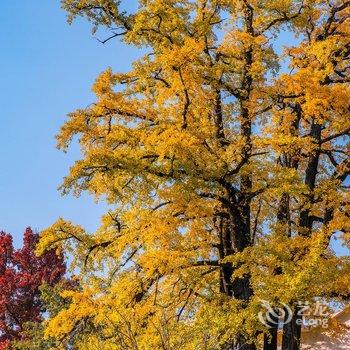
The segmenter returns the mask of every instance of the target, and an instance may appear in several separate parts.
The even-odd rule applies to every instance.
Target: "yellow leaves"
[[[236,30],[231,30],[226,33],[219,49],[221,53],[232,57],[236,59],[236,60],[242,59],[244,54],[251,49],[257,55],[259,51],[262,53],[262,49],[267,42],[266,37],[262,35],[254,36],[246,31],[240,30],[234,29]],[[243,62],[237,62],[237,64],[242,64]],[[255,65],[259,63],[254,61]],[[258,56],[261,57],[261,55]]]
[[[320,96],[319,98],[315,98],[313,93],[312,95],[306,95],[305,98],[307,99],[307,103],[304,104],[303,109],[306,115],[314,119],[321,124],[322,122],[323,117],[322,119],[323,112],[327,110],[328,105],[328,101],[324,99]]]
[[[270,138],[270,143],[274,150],[279,155],[287,153],[296,157],[300,157],[301,150],[306,149],[305,145],[309,145],[308,150],[310,153],[314,147],[312,140],[305,138],[301,139],[301,138],[293,135],[289,135],[284,133],[274,133],[271,139]]]
[[[215,348],[226,343],[233,335],[238,333],[240,325],[239,316],[241,316],[239,312],[239,303],[237,300],[221,299],[220,298],[204,304],[198,312],[198,317],[197,326],[201,331],[202,334],[208,334],[208,339],[216,339],[217,343],[209,344]],[[222,333],[223,324],[226,330]]]
[[[347,156],[347,147],[336,135],[348,130],[350,91],[346,78],[348,30],[343,23],[338,23],[344,34],[321,39],[330,6],[321,1],[295,1],[211,1],[143,0],[136,11],[129,15],[119,13],[119,2],[107,0],[67,0],[63,3],[72,16],[85,15],[94,22],[127,31],[123,37],[126,43],[146,47],[145,55],[135,62],[129,72],[117,74],[108,69],[97,78],[93,88],[97,101],[87,108],[70,114],[58,137],[58,146],[65,150],[77,135],[83,156],[71,168],[62,187],[64,193],[72,190],[78,195],[85,190],[114,206],[102,219],[100,228],[90,236],[80,227],[61,220],[43,232],[38,254],[52,248],[63,249],[74,257],[73,267],[80,271],[81,291],[64,294],[73,303],[48,323],[48,334],[59,339],[69,339],[72,329],[85,329],[77,343],[78,349],[123,350],[127,348],[180,350],[217,349],[240,334],[252,342],[263,329],[257,318],[260,299],[288,303],[347,291],[349,284],[349,262],[335,256],[328,247],[330,238],[336,230],[348,230],[349,219],[346,213],[348,198],[338,179],[348,169],[346,164],[336,165]],[[232,279],[248,275],[255,295],[244,303],[221,293],[222,272],[220,263],[233,267]],[[276,54],[277,33],[286,26],[297,34],[302,33],[298,46],[287,49],[284,55]],[[247,226],[248,247],[238,253],[234,238],[241,237],[243,222]],[[271,79],[279,63],[290,58],[290,72]],[[314,180],[307,174],[315,157],[318,161]],[[312,223],[311,228],[301,224],[301,212]],[[350,241],[347,233],[342,237],[346,244]],[[249,6],[253,7],[253,16],[249,18]]]
[[[98,96],[104,95],[105,94],[111,92],[112,88],[114,85],[116,81],[115,77],[113,76],[112,69],[110,68],[105,71],[99,75],[99,76],[96,80],[92,88],[92,91]]]
[[[275,173],[273,178],[269,182],[269,186],[266,194],[268,198],[278,198],[284,193],[292,195],[298,198],[298,197],[307,192],[307,187],[303,183],[302,179],[299,174],[295,169],[283,167],[277,165],[275,168]]]
[[[123,13],[120,13],[118,8],[120,2],[112,0],[62,0],[62,7],[67,11],[68,15],[68,23],[72,23],[77,16],[81,16],[85,17],[93,24],[92,31],[94,33],[96,32],[99,26],[105,26],[109,27],[113,25],[124,25],[127,20]]]
[[[71,303],[68,308],[63,310],[55,317],[48,321],[47,326],[45,330],[45,337],[60,337],[65,334],[71,332],[76,325],[80,322],[87,318],[93,317],[96,313],[97,307],[92,300],[91,291],[80,292],[66,291],[62,293],[62,297],[67,298],[71,298]]]
[[[323,294],[322,288],[326,287],[323,281],[328,281],[328,275],[324,272],[331,267],[335,268],[335,261],[338,258],[331,258],[327,252],[327,236],[322,232],[315,234],[311,237],[304,237],[298,236],[290,238],[283,234],[277,233],[261,240],[257,246],[250,249],[239,255],[232,257],[233,261],[241,266],[237,273],[241,275],[249,272],[252,277],[252,284],[255,291],[255,296],[263,300],[278,300],[287,303],[297,300],[308,300],[315,295]],[[346,275],[345,270],[335,273],[333,269],[334,278],[341,278]]]
[[[253,335],[257,329],[261,330],[262,326],[257,319],[256,315],[258,314],[259,308],[259,302],[252,301],[246,308],[237,300],[230,298],[218,297],[207,302],[204,302],[198,312],[196,323],[194,328],[198,333],[196,341],[197,348],[202,348],[204,344],[202,342],[200,335],[205,335],[206,337],[205,345],[212,349],[218,350],[225,344],[235,338],[238,334],[243,335],[252,342],[259,340]],[[240,321],[244,319],[244,324]]]
[[[199,64],[198,59],[203,54],[204,46],[205,45],[204,41],[199,41],[198,39],[186,37],[183,43],[179,46],[172,46],[167,49],[166,48],[158,58],[158,60],[163,62],[162,67],[164,69],[169,69],[173,67],[181,67],[184,65],[190,65],[188,66]]]
[[[79,226],[77,226],[60,218],[53,225],[42,232],[40,238],[41,238],[37,246],[36,252],[39,255],[43,254],[45,251],[56,248],[61,249],[66,243],[69,239],[74,238],[78,240],[83,240],[85,237],[85,233],[83,229]]]
[[[170,1],[156,0],[147,2],[145,1],[140,2],[141,6],[135,15],[132,28],[125,36],[126,41],[135,45],[140,45],[152,43],[156,47],[164,47],[181,40],[180,33],[185,24],[186,16],[192,9],[191,4],[185,1],[180,2],[182,6],[176,6],[178,1]]]

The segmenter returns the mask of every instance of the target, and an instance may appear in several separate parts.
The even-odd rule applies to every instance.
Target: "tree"
[[[69,338],[77,329],[88,329],[85,346],[119,349],[153,348],[166,349],[255,349],[263,333],[267,347],[273,334],[257,318],[262,298],[277,307],[281,301],[295,309],[297,300],[340,297],[348,293],[349,262],[334,255],[329,248],[329,240],[336,231],[348,232],[348,199],[344,182],[349,172],[348,148],[349,124],[349,3],[345,1],[224,1],[140,1],[136,11],[122,11],[123,2],[110,0],[64,0],[63,4],[71,21],[77,16],[87,17],[97,29],[102,26],[112,31],[110,38],[121,37],[126,44],[142,47],[147,51],[127,73],[114,73],[109,68],[98,77],[93,87],[97,100],[94,104],[71,113],[58,136],[59,147],[66,150],[74,136],[78,135],[83,156],[71,169],[62,186],[63,193],[88,191],[98,198],[102,197],[117,208],[104,215],[99,231],[91,235],[82,228],[61,219],[43,233],[38,252],[58,246],[75,256],[74,266],[82,270],[83,291],[68,293],[73,303],[49,322],[46,335]],[[284,349],[298,349],[300,340],[299,329],[294,321],[284,331]],[[278,32],[286,30],[300,36],[282,54],[278,53]],[[278,69],[288,59],[292,71],[288,74]]]
[[[65,264],[62,256],[57,256],[55,251],[48,251],[40,257],[37,257],[34,252],[39,236],[28,227],[24,234],[23,243],[23,247],[17,250],[13,247],[11,235],[1,232],[0,235],[0,296],[0,349],[6,349],[11,348],[12,342],[21,338],[24,324],[27,322],[37,323],[41,321],[44,311],[39,289],[40,285],[44,282],[52,286],[60,281],[65,272]]]
[[[62,309],[69,307],[70,299],[61,297],[61,292],[65,290],[77,290],[79,287],[76,280],[72,279],[63,279],[53,285],[45,283],[39,287],[41,300],[43,305],[43,309],[45,309],[45,318],[41,318],[41,322],[36,322],[30,321],[23,324],[20,339],[12,341],[11,345],[11,349],[16,350],[47,350],[62,347],[62,343],[58,340],[51,338],[46,338],[44,335],[45,325],[47,318],[54,318]],[[74,350],[74,343],[71,341],[67,348]]]

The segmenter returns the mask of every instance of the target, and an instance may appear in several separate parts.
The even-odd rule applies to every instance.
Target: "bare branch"
[[[344,130],[335,134],[329,136],[322,139],[321,142],[321,143],[325,143],[333,140],[334,139],[338,138],[339,137],[349,135],[350,131],[350,127],[349,127]]]

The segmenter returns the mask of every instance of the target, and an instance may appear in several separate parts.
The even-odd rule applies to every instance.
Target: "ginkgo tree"
[[[97,100],[88,107],[72,112],[57,137],[59,148],[66,150],[74,137],[78,136],[82,157],[72,167],[62,186],[62,193],[87,191],[97,198],[102,198],[114,207],[103,217],[100,228],[91,235],[81,227],[61,219],[42,233],[38,254],[54,247],[73,256],[73,267],[81,271],[81,290],[63,292],[73,302],[48,322],[45,335],[57,338],[63,344],[79,331],[78,349],[256,349],[263,340],[265,349],[276,349],[276,328],[268,329],[257,317],[264,299],[274,307],[286,302],[294,311],[293,320],[284,327],[283,349],[298,349],[300,345],[300,327],[297,322],[297,301],[349,297],[349,260],[334,255],[329,243],[335,232],[342,232],[344,242],[348,242],[349,217],[346,178],[349,173],[350,88],[349,83],[350,36],[349,29],[350,2],[345,1],[259,1],[255,0],[138,1],[136,10],[125,11],[126,2],[111,0],[64,0],[62,4],[70,22],[80,15],[91,21],[95,31],[104,26],[112,33],[104,42],[119,37],[125,44],[143,48],[139,58],[125,74],[108,69],[99,75],[93,87]],[[279,34],[287,30],[299,37],[281,52],[278,46]],[[287,64],[291,71],[285,74]]]

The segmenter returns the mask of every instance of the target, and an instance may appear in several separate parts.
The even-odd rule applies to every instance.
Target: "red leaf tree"
[[[58,256],[55,251],[50,251],[39,257],[35,255],[35,247],[39,239],[39,235],[35,233],[29,227],[24,231],[23,243],[23,247],[17,250],[14,250],[12,236],[4,232],[0,232],[0,350],[10,349],[11,341],[20,338],[23,325],[27,322],[40,322],[45,311],[40,296],[39,288],[41,284],[46,283],[50,285],[54,285],[60,281],[66,272],[66,266],[64,262],[63,256]]]

